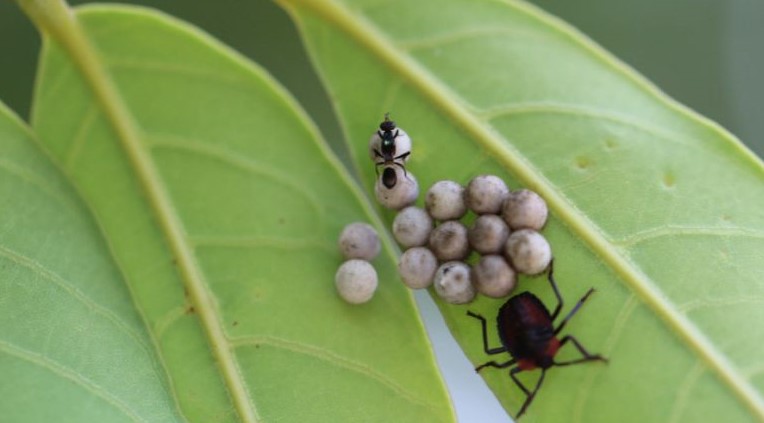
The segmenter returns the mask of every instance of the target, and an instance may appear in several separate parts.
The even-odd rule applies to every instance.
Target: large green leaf
[[[346,304],[334,293],[333,276],[341,260],[335,241],[344,224],[361,219],[381,226],[366,199],[293,101],[266,73],[195,29],[166,16],[142,9],[102,6],[85,8],[72,15],[63,3],[53,0],[19,2],[46,35],[34,103],[32,125],[45,147],[82,194],[94,215],[131,293],[103,307],[123,309],[141,314],[145,325],[135,338],[150,339],[160,357],[135,372],[162,369],[171,381],[157,396],[169,403],[165,415],[179,409],[185,420],[203,422],[242,421],[402,421],[453,420],[452,412],[409,291],[394,281],[391,241],[384,236],[385,254],[376,261],[381,283],[373,301],[360,307]],[[126,395],[151,396],[151,384],[121,379]],[[67,264],[75,273],[90,263],[87,251],[75,251],[79,256]],[[107,345],[85,344],[77,337],[69,341],[98,354]],[[108,372],[108,363],[95,362],[98,372]],[[66,371],[80,378],[76,364]],[[36,310],[49,318],[56,311]],[[55,220],[48,227],[67,225]],[[14,312],[23,304],[7,305]],[[87,421],[117,421],[106,418]]]
[[[130,422],[135,421],[170,422],[179,420],[171,394],[166,374],[140,316],[132,306],[129,292],[95,224],[74,191],[36,145],[29,130],[0,103],[0,329],[0,415],[5,422],[82,421]]]
[[[507,177],[513,187],[527,186],[543,194],[553,213],[545,232],[555,251],[555,271],[568,307],[592,285],[598,290],[567,328],[591,351],[608,355],[610,364],[593,363],[551,370],[527,417],[533,421],[764,421],[764,356],[760,348],[764,339],[764,267],[764,165],[724,130],[678,105],[574,30],[525,3],[512,1],[432,0],[388,3],[371,0],[281,0],[299,25],[307,46],[330,92],[355,157],[370,189],[374,171],[367,163],[365,140],[386,111],[412,136],[414,146],[408,170],[417,176],[424,190],[438,178],[465,182],[475,174],[494,173]],[[464,314],[469,309],[493,317],[502,301],[482,299],[468,307],[439,304],[452,331],[474,364],[488,361],[481,344],[479,323]],[[483,375],[507,410],[514,414],[525,397],[504,371],[485,369]],[[552,302],[551,290],[543,278],[521,281],[521,286]],[[572,358],[578,355],[567,346],[560,356]],[[531,387],[537,374],[524,379]]]

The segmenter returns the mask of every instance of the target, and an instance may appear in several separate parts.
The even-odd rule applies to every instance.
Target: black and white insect
[[[404,171],[404,175],[406,175],[405,163],[409,158],[411,151],[411,140],[404,130],[396,127],[395,122],[389,119],[389,114],[385,114],[384,121],[380,123],[378,132],[377,130],[369,141],[369,149],[370,155],[375,163],[375,170],[379,176],[379,167],[383,165],[386,175],[383,175],[384,183],[387,188],[392,188],[396,182],[395,173],[388,170],[390,166],[398,166]]]
[[[574,336],[568,335],[558,338],[559,334],[571,318],[595,290],[591,287],[555,328],[554,323],[563,306],[563,300],[553,277],[552,263],[550,262],[548,278],[558,302],[554,310],[551,314],[544,304],[531,292],[524,292],[512,297],[500,308],[497,318],[497,330],[502,346],[489,349],[486,328],[486,319],[481,315],[468,311],[468,315],[481,321],[484,352],[490,355],[509,353],[512,358],[508,361],[501,363],[490,361],[475,367],[477,373],[487,366],[502,369],[515,365],[509,370],[509,375],[514,382],[525,394],[526,398],[518,413],[517,418],[523,415],[534,398],[542,383],[547,370],[554,366],[566,366],[591,361],[608,361],[602,355],[589,353]],[[570,341],[581,354],[583,358],[560,362],[554,359],[559,349]],[[517,373],[531,370],[541,368],[541,374],[534,388],[530,390],[516,377]]]

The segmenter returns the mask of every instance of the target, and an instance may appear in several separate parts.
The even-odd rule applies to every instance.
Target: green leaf
[[[44,146],[86,200],[126,283],[118,308],[140,313],[144,326],[139,335],[152,340],[159,358],[146,365],[166,372],[170,384],[158,398],[169,398],[168,414],[178,409],[185,420],[204,422],[241,421],[402,421],[453,420],[452,412],[410,293],[394,279],[393,244],[384,236],[385,254],[375,261],[381,282],[374,299],[363,307],[346,304],[335,293],[333,276],[342,259],[335,244],[342,226],[361,219],[382,227],[363,195],[295,102],[264,72],[199,31],[169,17],[143,9],[109,6],[82,7],[74,16],[60,1],[22,1],[21,5],[46,35],[33,107],[33,126]],[[135,381],[122,387],[132,395],[148,394],[149,387]],[[90,257],[80,257],[68,265],[76,272]],[[94,354],[103,353],[101,345],[88,345]]]
[[[146,330],[140,316],[132,306],[129,292],[96,225],[72,188],[36,145],[31,132],[0,103],[0,266],[0,375],[0,413],[7,422],[40,421],[139,421],[168,422],[177,421],[178,417],[165,372],[156,354],[154,342]]]
[[[764,338],[764,269],[761,265],[764,237],[764,165],[730,134],[667,98],[653,86],[571,28],[524,3],[512,1],[429,0],[409,2],[281,0],[299,26],[307,46],[333,98],[356,161],[367,164],[365,141],[385,111],[411,135],[414,144],[408,170],[416,175],[423,190],[439,178],[465,182],[476,174],[494,173],[505,177],[514,188],[524,186],[538,191],[548,202],[553,216],[544,231],[555,252],[555,274],[569,309],[588,287],[598,290],[564,331],[575,335],[588,350],[609,356],[610,364],[592,363],[550,370],[529,412],[528,421],[752,421],[764,419],[764,356],[759,349]],[[450,328],[474,364],[502,358],[483,353],[479,323],[464,314],[469,309],[493,317],[502,301],[482,299],[466,307],[439,304]],[[510,414],[516,413],[525,398],[505,372],[487,368],[481,373]],[[554,299],[544,277],[521,280],[521,290],[530,289],[550,305]],[[368,190],[372,188],[373,168],[361,165]],[[566,346],[558,357],[572,359],[580,355]],[[520,377],[532,388],[539,372]]]

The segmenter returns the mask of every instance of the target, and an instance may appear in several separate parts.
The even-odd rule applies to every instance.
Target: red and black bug
[[[513,359],[503,363],[489,361],[474,368],[478,372],[486,367],[505,368],[515,365],[508,373],[514,382],[526,395],[526,399],[517,415],[517,419],[525,412],[542,384],[547,369],[554,366],[565,366],[590,361],[608,361],[599,354],[591,354],[570,334],[558,339],[558,335],[569,320],[594,291],[591,287],[567,315],[563,319],[555,329],[553,325],[563,306],[563,300],[553,277],[553,269],[550,263],[548,278],[557,299],[558,303],[551,315],[543,303],[536,296],[529,292],[524,292],[512,297],[500,308],[497,318],[497,330],[502,347],[489,348],[487,339],[486,320],[483,316],[467,311],[468,316],[481,320],[484,351],[490,355],[508,352]],[[583,356],[582,358],[563,362],[554,361],[554,358],[560,348],[571,341]],[[541,368],[541,374],[533,390],[527,389],[515,375],[521,372],[535,369]]]

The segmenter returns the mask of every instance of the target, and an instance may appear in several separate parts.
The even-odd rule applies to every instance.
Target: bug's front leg
[[[490,367],[502,369],[510,366],[516,363],[516,359],[512,359],[508,361],[503,363],[498,363],[495,361],[490,361],[482,364],[476,367],[475,370],[477,372],[481,372],[479,371],[486,367]]]
[[[486,319],[482,316],[467,310],[467,315],[471,317],[475,318],[481,321],[482,334],[483,340],[483,344],[485,353],[491,355],[498,354],[506,351],[506,347],[503,346],[494,348],[489,348],[488,344],[487,333],[486,324],[487,326]],[[479,366],[479,368],[482,368],[489,364],[488,362],[484,365]],[[492,365],[492,367],[497,367],[496,365]],[[489,362],[494,363],[496,362]],[[478,371],[478,369],[475,370]]]

